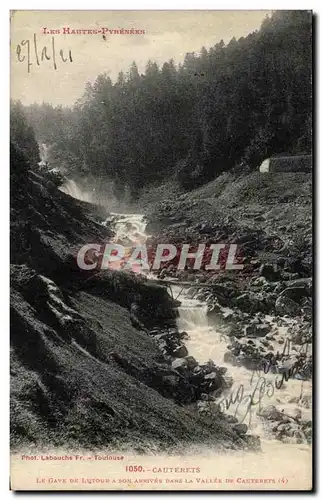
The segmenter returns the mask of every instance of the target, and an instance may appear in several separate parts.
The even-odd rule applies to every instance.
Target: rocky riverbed
[[[194,404],[201,389],[172,366],[175,357],[168,352],[164,353],[153,337],[176,327],[175,303],[164,289],[148,283],[146,278],[129,273],[107,271],[95,273],[81,271],[76,264],[76,253],[82,245],[94,241],[99,243],[114,236],[109,226],[103,227],[101,213],[90,204],[73,199],[40,175],[30,171],[21,158],[12,155],[11,223],[11,438],[13,450],[29,449],[40,450],[51,448],[133,450],[140,453],[176,450],[180,452],[192,444],[203,445],[217,450],[254,448],[221,414],[211,419],[204,418],[186,403],[186,399]],[[206,376],[216,372],[207,373],[202,367],[202,390],[206,393],[209,387]],[[134,304],[140,307],[140,324],[136,323]],[[177,343],[175,355],[185,354],[181,343]],[[160,332],[147,333],[155,328]]]
[[[260,406],[256,408],[257,420],[265,431],[265,435],[283,442],[310,443],[312,431],[311,409],[312,405],[312,270],[311,229],[309,192],[300,208],[298,195],[282,201],[282,184],[277,186],[275,199],[282,203],[280,212],[272,210],[271,200],[263,198],[262,210],[256,205],[257,212],[251,220],[248,200],[237,211],[230,202],[226,200],[226,214],[210,197],[202,202],[202,188],[198,195],[176,193],[176,198],[158,203],[149,213],[146,232],[154,235],[146,239],[152,253],[158,243],[174,244],[179,248],[185,243],[189,243],[192,252],[202,242],[208,247],[212,244],[238,244],[238,261],[244,264],[243,271],[227,271],[222,258],[220,270],[210,272],[202,265],[200,270],[193,270],[193,261],[189,263],[184,270],[178,270],[175,261],[165,262],[158,274],[160,279],[192,283],[191,289],[186,285],[184,300],[196,301],[206,306],[208,324],[195,324],[190,331],[178,333],[177,343],[186,343],[188,353],[180,346],[177,352],[186,353],[185,357],[173,362],[187,372],[209,370],[209,357],[216,368],[211,376],[217,381],[217,392],[205,391],[199,395],[198,407],[201,412],[212,414],[218,403],[236,397],[236,389],[242,384],[244,389],[250,376],[251,384],[260,380],[260,385],[256,390],[263,390],[270,397],[260,398]],[[235,416],[230,415],[236,425],[244,418],[243,404],[231,405]],[[296,220],[289,216],[296,213],[302,215]],[[159,337],[165,342],[166,332]],[[224,400],[219,397],[223,394],[227,396]],[[276,180],[270,177],[276,188]],[[271,400],[270,392],[276,393]],[[305,176],[305,182],[309,181],[309,176]],[[198,365],[191,369],[195,361]],[[281,194],[276,193],[281,187]]]
[[[300,278],[289,274],[287,269],[280,270],[271,264],[256,266],[256,276],[248,274],[237,275],[218,273],[207,281],[200,279],[201,273],[194,275],[192,269],[177,273],[174,266],[169,269],[165,267],[158,277],[164,280],[179,280],[176,288],[178,313],[177,328],[155,328],[148,331],[172,366],[174,372],[165,377],[168,391],[180,404],[188,405],[210,421],[218,415],[255,448],[260,446],[260,439],[244,421],[243,416],[227,411],[230,405],[223,405],[221,401],[236,399],[234,389],[240,383],[239,374],[232,376],[230,367],[242,367],[264,380],[261,374],[273,374],[277,379],[269,383],[274,391],[274,384],[283,387],[290,379],[309,382],[312,375],[312,342],[310,302],[312,284],[310,278]],[[256,408],[257,420],[265,420],[269,408],[275,408],[275,426],[264,425],[268,435],[281,441],[310,444],[311,418],[308,411],[303,417],[300,409],[295,407],[286,414],[260,396],[260,406]],[[222,359],[224,365],[213,361],[212,356],[217,346],[214,339],[210,340],[212,351],[204,362],[190,354],[191,341],[200,327],[199,321],[203,315],[197,314],[189,332],[181,330],[182,300],[188,303],[185,310],[190,311],[203,304],[197,311],[206,309],[207,325],[215,329],[227,343]],[[311,408],[309,394],[293,396],[293,402]],[[194,287],[184,284],[184,293],[180,296],[180,280],[183,272],[186,284],[189,280]],[[242,408],[248,396],[243,394],[238,402]],[[205,344],[205,337],[199,337],[198,349]],[[264,392],[269,393],[264,383]],[[263,385],[256,390],[263,390]],[[138,326],[142,321],[138,318]]]

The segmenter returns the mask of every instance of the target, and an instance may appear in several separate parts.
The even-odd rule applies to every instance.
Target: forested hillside
[[[135,199],[140,194],[141,189],[173,177],[184,187],[189,189],[215,178],[218,174],[239,164],[256,168],[265,157],[281,152],[294,153],[311,151],[311,97],[312,37],[312,14],[307,11],[279,11],[263,21],[261,29],[237,40],[233,38],[226,46],[223,41],[208,49],[202,47],[199,53],[187,53],[183,63],[176,66],[172,59],[159,67],[153,60],[147,63],[145,74],[140,74],[134,61],[127,74],[120,73],[115,83],[105,74],[99,75],[93,84],[88,83],[83,96],[72,108],[54,107],[49,104],[35,104],[28,107],[27,112],[30,124],[35,128],[37,140],[51,146],[51,163],[64,167],[71,177],[76,174],[104,179],[113,179],[119,196],[127,186]]]

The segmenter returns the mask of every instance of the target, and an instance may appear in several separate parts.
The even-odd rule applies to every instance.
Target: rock
[[[182,377],[175,373],[171,374],[167,374],[162,377],[162,383],[158,389],[165,397],[170,397],[174,398],[177,402],[186,404],[195,401],[197,396],[195,389],[189,380]]]
[[[294,317],[294,316],[298,316],[301,314],[301,310],[300,306],[296,302],[284,295],[280,295],[277,299],[275,303],[275,309],[277,314],[289,316]]]
[[[180,344],[173,352],[173,356],[179,358],[183,358],[188,355],[188,351],[186,346],[184,344]]]
[[[245,333],[247,337],[263,337],[268,333],[269,333],[271,328],[269,324],[268,323],[262,324],[264,323],[259,323],[252,322],[252,323],[246,326]]]
[[[213,360],[209,359],[205,364],[201,365],[201,367],[205,373],[206,374],[217,371],[217,368]]]
[[[211,317],[212,316],[216,317],[218,313],[219,313],[222,311],[222,307],[217,303],[213,302],[214,303],[208,304],[208,306],[207,315]]]
[[[206,392],[212,392],[220,389],[220,390],[224,388],[224,381],[220,375],[217,373],[213,372],[204,376],[204,381],[202,384],[203,390]]]
[[[233,429],[240,435],[246,434],[248,429],[248,426],[246,424],[242,423],[234,426]]]
[[[242,310],[249,312],[255,307],[257,301],[255,300],[254,296],[246,293],[239,295],[235,300],[236,306]]]
[[[294,403],[298,404],[300,400],[300,396],[294,396],[287,399],[288,404],[289,403]]]
[[[196,373],[197,374],[202,374],[202,370],[199,366],[197,362],[194,357],[190,356],[186,356],[178,359],[175,359],[172,363],[172,369],[176,370],[182,373],[188,371],[192,371]]]
[[[289,287],[300,286],[304,286],[306,287],[308,292],[310,293],[312,290],[312,279],[311,277],[309,278],[299,278],[288,282],[285,284]]]
[[[199,232],[201,234],[208,234],[212,232],[212,228],[210,224],[207,222],[205,222],[200,225]]]
[[[270,405],[262,409],[258,414],[258,415],[268,420],[278,421],[282,421],[283,419],[283,413],[278,410],[277,409],[274,405]]]
[[[274,307],[276,296],[272,293],[267,293],[267,291],[261,291],[256,293],[252,292],[244,293],[233,300],[234,305],[242,311],[247,313],[252,314],[260,312],[267,314],[271,312]]]
[[[278,425],[276,431],[278,435],[277,437],[280,439],[286,436],[289,428],[289,424],[287,423],[282,423]]]
[[[222,320],[226,323],[228,324],[229,323],[233,321],[234,317],[234,312],[232,311],[228,311],[230,312],[224,312],[222,315]]]
[[[268,264],[262,264],[259,270],[259,274],[264,277],[269,281],[277,281],[280,277],[280,272],[276,265]]]
[[[193,356],[187,356],[184,358],[187,364],[187,368],[190,370],[192,370],[197,367],[198,367],[198,363]]]
[[[256,325],[255,335],[259,337],[263,337],[268,333],[269,333],[271,328],[269,324],[265,323],[267,324],[262,324]]]
[[[245,331],[245,333],[247,337],[252,336],[256,335],[255,334],[256,328],[256,324],[254,323],[251,324],[246,326]]]
[[[187,362],[185,358],[181,359],[177,359],[172,362],[172,369],[180,371],[185,371],[183,370],[187,369]]]
[[[176,387],[178,384],[180,380],[179,376],[175,375],[166,375],[162,377],[162,383],[167,386]]]
[[[241,338],[244,337],[244,332],[242,328],[238,325],[235,325],[231,327],[229,334],[231,336],[233,336],[237,338]]]
[[[238,423],[238,419],[235,416],[231,415],[227,415],[226,417],[226,421],[229,423],[233,424],[237,424]]]
[[[197,365],[192,371],[193,371],[193,373],[197,374],[202,373],[204,376],[204,373],[201,367],[202,366]]]
[[[286,288],[280,293],[280,297],[281,297],[285,296],[294,301],[298,303],[304,298],[306,298],[310,296],[310,295],[307,284],[303,283],[299,283],[301,284],[295,284]]]
[[[234,364],[232,365],[236,365],[236,357],[232,352],[228,351],[224,354],[224,362]]]
[[[284,283],[281,282],[277,284],[274,289],[274,293],[280,294],[285,288],[285,287]]]
[[[293,408],[295,409],[288,410],[287,413],[290,417],[294,418],[297,422],[298,421],[302,419],[302,412],[300,408]]]
[[[200,369],[200,371],[196,373],[194,372],[188,372],[189,374],[189,379],[190,383],[194,385],[196,387],[201,388],[201,387],[204,382],[204,375],[202,371]],[[207,388],[203,386],[203,388],[201,392],[206,392],[206,390]],[[183,373],[186,375],[187,375],[187,373]]]
[[[148,333],[153,336],[160,335],[162,335],[162,331],[158,328],[155,328],[151,330],[150,329]]]

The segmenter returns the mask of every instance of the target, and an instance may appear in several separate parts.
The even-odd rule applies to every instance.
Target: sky
[[[233,36],[237,39],[258,29],[262,21],[271,12],[262,10],[252,11],[114,11],[70,11],[14,11],[11,15],[11,98],[21,100],[24,104],[48,102],[54,105],[71,105],[82,96],[87,82],[94,82],[98,74],[106,73],[115,81],[120,70],[127,72],[133,60],[137,63],[140,73],[144,72],[148,60],[156,61],[160,66],[172,57],[176,63],[182,62],[187,52],[199,52],[202,46],[209,48],[223,39],[226,44]],[[105,40],[102,33],[92,34],[64,34],[62,29],[105,30]],[[108,30],[144,30],[144,34],[109,34]],[[53,63],[53,43],[55,52],[56,70]],[[51,34],[48,30],[59,30],[60,33]],[[61,49],[64,62],[60,54]],[[71,50],[71,62],[69,56]]]

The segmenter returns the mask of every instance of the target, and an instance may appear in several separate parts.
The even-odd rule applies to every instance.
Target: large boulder
[[[184,358],[182,359],[175,359],[172,363],[172,369],[176,370],[181,371],[185,370],[187,368],[187,364],[185,359]]]
[[[185,360],[187,364],[187,368],[190,370],[192,370],[198,367],[198,363],[194,357],[192,356],[187,356],[186,355]]]
[[[270,325],[267,323],[256,323],[254,322],[246,326],[245,332],[247,337],[263,337],[269,333],[271,329]]]
[[[301,309],[299,304],[285,295],[280,295],[277,299],[275,303],[275,309],[277,314],[284,316],[289,316],[293,317],[298,316],[301,314]]]
[[[261,276],[265,278],[269,281],[278,281],[280,277],[280,271],[277,266],[278,265],[270,264],[262,264],[259,270],[260,277]]]
[[[280,296],[285,296],[294,301],[298,303],[299,303],[303,300],[302,299],[310,297],[311,293],[311,280],[307,279],[308,280],[296,280],[292,282],[291,283],[291,284],[280,293]]]
[[[241,423],[234,426],[234,430],[240,435],[246,434],[248,429],[248,426],[246,424],[242,423]]]
[[[172,362],[172,369],[177,370],[180,372],[183,372],[187,370],[194,370],[198,365],[197,361],[191,356],[187,356],[182,358],[176,359]]]
[[[270,332],[271,328],[269,324],[268,323],[264,324],[265,323],[256,325],[255,334],[258,337],[263,337]]]
[[[186,346],[183,344],[180,345],[174,349],[173,354],[174,357],[179,358],[183,358],[188,355],[188,351]]]
[[[259,307],[258,300],[255,294],[245,293],[239,296],[235,299],[235,303],[237,307],[243,311],[250,312],[255,312],[259,310]]]

